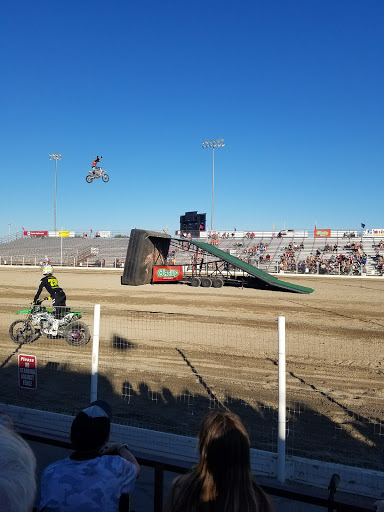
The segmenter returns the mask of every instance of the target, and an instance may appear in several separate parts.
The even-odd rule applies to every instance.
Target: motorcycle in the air
[[[88,176],[87,174],[86,179],[87,183],[92,183],[93,180],[101,178],[103,182],[108,182],[109,180],[109,176],[101,167],[97,166],[96,166],[94,171],[88,171]]]

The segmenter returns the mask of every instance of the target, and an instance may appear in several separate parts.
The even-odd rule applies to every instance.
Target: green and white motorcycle
[[[59,319],[55,319],[52,309],[47,308],[41,305],[46,298],[42,298],[32,305],[31,309],[24,309],[20,310],[15,314],[25,314],[28,316],[23,320],[17,320],[12,323],[9,329],[9,333],[12,340],[18,344],[27,344],[37,340],[40,336],[45,335],[49,338],[64,338],[67,343],[72,346],[81,346],[88,343],[91,336],[88,326],[80,320],[84,312],[67,312]]]

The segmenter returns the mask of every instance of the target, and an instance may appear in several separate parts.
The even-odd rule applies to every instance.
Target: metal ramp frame
[[[232,265],[236,268],[250,275],[257,281],[261,282],[272,290],[281,290],[296,293],[308,294],[314,291],[312,288],[297,285],[283,281],[263,271],[258,269],[251,265],[207,243],[193,240],[187,242],[197,247],[212,255],[213,255]],[[178,239],[173,239],[179,242],[181,241],[185,243],[186,241]]]

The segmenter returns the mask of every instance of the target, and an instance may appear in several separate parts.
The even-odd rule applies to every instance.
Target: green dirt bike
[[[44,334],[49,338],[64,338],[67,343],[72,346],[81,346],[88,343],[91,336],[88,326],[79,320],[84,312],[65,312],[60,319],[55,319],[52,310],[41,305],[46,298],[42,298],[32,304],[31,309],[24,309],[20,310],[15,314],[28,314],[27,318],[23,320],[17,320],[12,323],[9,329],[9,333],[12,340],[18,344],[30,344]]]

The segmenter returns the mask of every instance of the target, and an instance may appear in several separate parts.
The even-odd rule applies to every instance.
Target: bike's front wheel
[[[35,328],[30,322],[21,320],[17,320],[10,325],[9,332],[10,336],[13,341],[18,344],[25,344],[32,343],[35,338]]]
[[[86,182],[88,183],[92,183],[93,179],[94,179],[93,176],[89,175],[87,175],[86,178]]]
[[[80,321],[76,321],[69,324],[65,329],[63,334],[67,343],[72,346],[80,346],[85,345],[89,342],[90,338],[90,332],[88,326],[84,323]]]
[[[106,173],[105,172],[102,176],[102,180],[105,182],[108,182],[109,180],[109,175]]]

